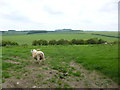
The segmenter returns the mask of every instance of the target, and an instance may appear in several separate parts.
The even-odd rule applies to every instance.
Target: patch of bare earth
[[[33,61],[29,59],[21,59],[20,57],[16,56],[11,56],[11,57],[20,61]]]
[[[54,75],[49,73],[51,72],[50,68],[46,65],[48,64],[44,64],[44,62],[42,62],[39,64],[38,62],[34,61],[33,60],[31,65],[28,65],[22,69],[17,71],[11,71],[11,72],[13,76],[14,77],[6,78],[4,83],[2,85],[3,88],[38,88],[45,87],[49,87],[51,86],[46,83],[48,83],[47,80],[48,80]],[[11,62],[9,63],[13,62],[11,63],[15,62],[14,63],[16,62],[10,60],[6,60],[6,62]],[[55,70],[52,70],[52,74],[53,72]],[[19,80],[18,78],[19,75]],[[31,60],[30,61],[31,63]]]
[[[73,82],[69,82],[71,83],[67,82],[73,87],[80,88],[118,88],[118,84],[114,82],[110,79],[99,73],[95,71],[90,71],[86,70],[83,66],[74,62],[70,62],[70,66],[77,67],[75,68],[82,73],[80,74],[84,77],[78,77],[76,78],[76,76],[73,80]],[[75,81],[75,79],[78,79],[81,78],[80,80]]]
[[[73,71],[75,72],[80,71],[81,76],[77,77],[79,76],[69,75],[64,77],[64,78],[59,75],[63,75],[63,73],[58,71],[58,70],[51,69],[49,63],[45,62],[42,62],[39,64],[33,60],[29,62],[32,62],[32,64],[28,65],[20,70],[16,71],[12,71],[13,77],[7,78],[6,78],[4,83],[2,85],[3,88],[58,88],[56,87],[65,88],[116,88],[118,87],[117,84],[110,79],[108,78],[103,78],[103,75],[98,74],[96,71],[89,71],[84,68],[80,65],[74,62],[70,62],[69,65],[76,68],[77,69]],[[19,79],[18,77],[19,75]]]
[[[20,64],[20,62],[18,62],[10,60],[5,60],[4,62],[15,64]]]

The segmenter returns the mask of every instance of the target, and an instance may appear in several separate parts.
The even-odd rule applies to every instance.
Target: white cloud
[[[26,29],[43,29],[52,30],[62,28],[80,29],[91,30],[118,30],[118,6],[118,0],[1,0],[0,3],[0,30],[17,29],[17,30]]]

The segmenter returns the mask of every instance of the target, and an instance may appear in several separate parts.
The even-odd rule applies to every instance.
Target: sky
[[[66,29],[80,30],[84,30],[105,31],[117,31],[118,29],[118,4],[119,0],[0,0],[0,30],[4,31],[9,30],[47,30]]]

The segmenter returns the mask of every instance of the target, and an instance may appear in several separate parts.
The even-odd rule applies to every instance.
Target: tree
[[[67,40],[61,39],[57,41],[57,45],[65,45],[69,44],[69,41]]]
[[[57,41],[55,40],[50,40],[49,43],[51,45],[56,45],[57,43]]]
[[[71,44],[77,44],[77,45],[81,44],[85,44],[85,41],[81,39],[72,39],[71,42]]]
[[[89,39],[86,41],[88,45],[89,44],[98,44],[98,38],[92,38],[90,39]]]
[[[2,40],[2,46],[17,46],[19,44],[17,42],[7,41]]]
[[[37,40],[34,40],[32,43],[32,45],[37,46],[35,45],[39,45]]]
[[[98,42],[98,44],[102,44],[106,42],[107,41],[105,41],[101,39],[99,39]]]

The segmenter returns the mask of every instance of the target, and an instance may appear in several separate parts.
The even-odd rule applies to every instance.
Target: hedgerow
[[[34,40],[32,43],[32,45],[36,46],[39,45],[77,45],[90,44],[102,44],[106,42],[107,41],[105,41],[101,39],[96,38],[92,38],[87,40],[79,39],[65,40],[66,39],[54,40],[49,40],[51,41],[43,40]]]
[[[9,41],[2,40],[2,43],[0,43],[0,46],[18,46],[19,44],[17,42]]]

